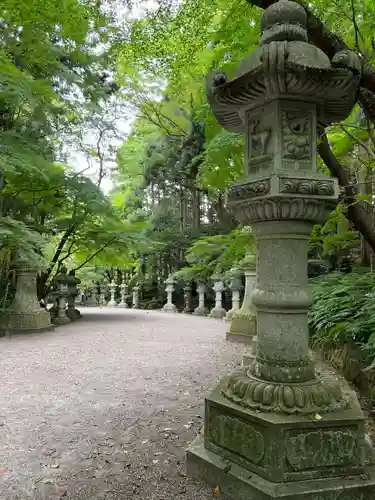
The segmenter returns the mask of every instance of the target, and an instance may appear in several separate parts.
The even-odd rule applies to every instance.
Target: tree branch
[[[98,250],[91,255],[91,256],[87,258],[84,262],[74,269],[74,271],[76,271],[82,268],[96,256],[106,248],[113,242],[117,239],[117,236],[116,236],[112,238],[107,242]]]
[[[324,134],[321,141],[318,145],[318,151],[321,157],[333,176],[338,178],[340,186],[344,188],[345,193],[344,204],[346,211],[347,218],[352,222],[355,227],[363,236],[374,252],[375,250],[375,233],[373,229],[373,220],[369,215],[366,206],[356,198],[356,191],[355,187],[351,181],[349,173],[347,169],[341,165],[333,153],[328,141],[326,134]]]

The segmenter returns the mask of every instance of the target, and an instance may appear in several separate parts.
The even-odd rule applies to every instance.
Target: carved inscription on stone
[[[212,438],[215,444],[224,448],[232,452],[243,456],[255,464],[259,464],[264,456],[265,448],[264,440],[262,434],[249,424],[237,418],[224,415],[212,415]]]
[[[286,455],[288,461],[294,470],[299,471],[312,468],[338,466],[357,465],[359,460],[357,448],[357,438],[356,433],[350,430],[340,431],[321,431],[304,433],[289,438],[287,444]]]
[[[301,116],[300,112],[284,110],[282,114],[283,153],[283,157],[288,159],[301,160],[307,160],[311,159],[311,118],[309,113],[307,116]]]

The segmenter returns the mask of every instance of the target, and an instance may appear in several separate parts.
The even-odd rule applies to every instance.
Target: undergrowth
[[[311,280],[313,296],[313,303],[309,315],[309,324],[312,343],[342,343],[354,342],[366,351],[369,357],[369,361],[375,365],[375,274],[363,269],[359,269],[354,272],[347,274],[337,272]]]

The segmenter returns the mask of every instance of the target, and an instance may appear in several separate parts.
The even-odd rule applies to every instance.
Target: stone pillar
[[[11,305],[4,314],[0,317],[0,336],[22,333],[34,333],[45,331],[53,330],[50,313],[44,308],[42,308],[37,297],[37,288],[36,284],[37,276],[37,271],[31,268],[26,261],[19,258],[15,262],[15,270],[17,274],[17,280],[15,296]]]
[[[75,308],[77,295],[79,295],[78,286],[81,281],[75,275],[75,271],[70,271],[67,277],[68,292],[67,301],[68,306],[67,309],[67,316],[73,321],[81,318],[81,314],[79,310]]]
[[[98,301],[96,295],[96,288],[95,286],[91,286],[88,291],[89,295],[88,297],[85,305],[89,307],[94,307],[98,306]]]
[[[132,296],[132,308],[135,309],[139,309],[139,287],[137,284],[135,287],[134,285]]]
[[[245,275],[245,289],[243,302],[241,308],[233,314],[232,320],[228,333],[227,331],[226,339],[231,341],[240,342],[245,344],[252,345],[253,339],[256,335],[257,331],[257,322],[256,311],[252,299],[253,290],[255,289],[257,277],[255,269],[255,257],[249,253],[241,263],[241,266]]]
[[[199,303],[198,307],[196,307],[193,313],[194,315],[203,316],[207,315],[208,314],[208,310],[205,306],[205,295],[206,287],[204,283],[198,283],[197,288],[197,290],[199,298]]]
[[[52,322],[56,325],[64,325],[70,323],[71,319],[68,317],[66,308],[68,293],[68,285],[60,281],[58,285],[58,290],[51,293],[57,300],[57,313]]]
[[[232,307],[227,313],[225,317],[225,321],[232,321],[233,316],[240,308],[240,292],[242,287],[241,278],[241,271],[236,269],[232,269],[230,273],[231,277],[229,287],[232,293]]]
[[[174,285],[175,283],[173,276],[169,276],[169,277],[166,281],[166,285],[167,301],[163,308],[164,313],[165,312],[177,312],[176,307],[173,303],[172,300],[172,295],[175,289]]]
[[[215,293],[215,304],[214,308],[210,311],[210,316],[214,318],[217,318],[222,319],[226,314],[226,310],[223,308],[222,303],[222,294],[224,290],[224,284],[220,277],[218,276],[212,276],[212,280],[214,281],[213,289]]]
[[[191,284],[186,284],[184,288],[184,296],[185,306],[182,312],[185,314],[191,314],[193,310],[192,307],[192,289]]]
[[[107,306],[117,306],[117,303],[115,299],[115,294],[117,285],[116,284],[114,280],[113,279],[109,286],[110,292],[110,299],[108,303],[107,302]]]
[[[316,171],[317,137],[329,123],[343,120],[349,115],[356,101],[361,75],[361,64],[356,54],[347,50],[334,54],[331,60],[318,48],[308,43],[306,10],[295,1],[280,0],[265,10],[262,21],[261,47],[242,62],[233,81],[228,81],[223,73],[216,73],[208,90],[208,96],[217,120],[229,131],[245,133],[245,178],[233,185],[228,194],[227,205],[243,225],[251,225],[256,237],[257,253],[257,285],[251,296],[257,311],[258,346],[255,358],[250,366],[242,367],[223,379],[206,399],[204,438],[199,436],[188,450],[188,471],[205,478],[213,487],[219,485],[222,493],[234,500],[362,500],[375,498],[375,469],[366,467],[364,417],[356,395],[344,380],[324,369],[317,372],[309,354],[308,309],[311,303],[307,275],[308,240],[314,223],[324,224],[330,211],[334,209],[339,193],[337,181]]]
[[[125,282],[122,282],[120,286],[120,290],[121,300],[119,304],[118,303],[118,307],[124,308],[128,308],[129,307],[126,301],[126,299],[128,291],[128,287]]]

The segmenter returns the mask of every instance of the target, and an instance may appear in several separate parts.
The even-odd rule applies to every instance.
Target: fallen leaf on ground
[[[215,490],[214,491],[214,495],[217,497],[221,496],[221,491],[219,486],[216,486]]]

